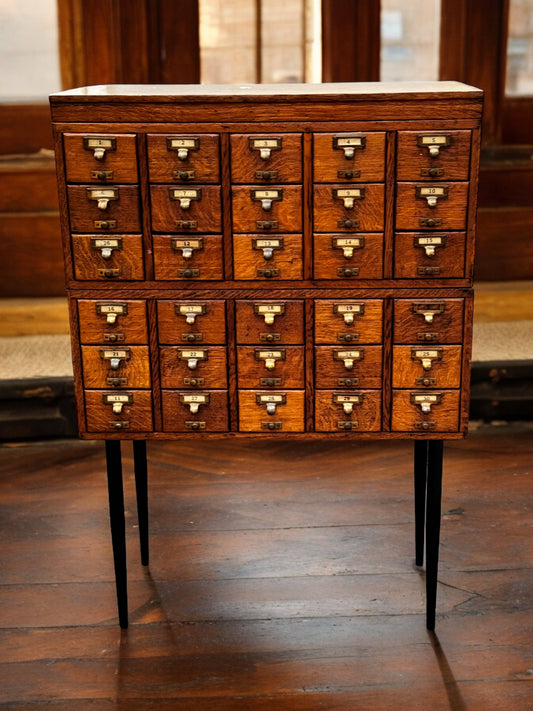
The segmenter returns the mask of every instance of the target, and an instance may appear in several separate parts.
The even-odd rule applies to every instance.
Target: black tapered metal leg
[[[124,503],[121,450],[121,442],[117,440],[109,440],[105,442],[109,501],[110,523],[115,573],[119,623],[122,628],[128,628],[127,570],[126,563],[126,549]]]
[[[135,440],[133,443],[134,465],[139,530],[141,559],[142,564],[146,566],[149,564],[149,530],[148,507],[148,481],[147,466],[146,441],[142,440]]]
[[[426,624],[428,630],[435,630],[435,624],[439,551],[441,514],[442,479],[443,461],[443,440],[429,440],[428,445],[427,496],[426,521]]]
[[[428,465],[428,440],[415,440],[414,445],[414,496],[415,518],[415,561],[417,566],[422,566],[424,561],[425,520],[426,504],[427,471]]]

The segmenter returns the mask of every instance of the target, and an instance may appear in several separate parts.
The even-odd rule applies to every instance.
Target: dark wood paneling
[[[322,0],[322,82],[355,81],[378,81],[380,69],[380,0]]]
[[[485,93],[485,106],[483,126],[483,139],[485,144],[499,143],[501,134],[501,108],[504,91],[508,6],[508,0],[442,0],[441,13],[440,70],[440,79],[460,80],[483,89]]]
[[[533,221],[533,207],[481,207],[478,211],[478,233],[476,254],[475,277],[478,281],[487,281],[533,279],[533,241],[531,237]]]
[[[58,212],[4,213],[0,214],[0,265],[0,297],[33,296],[46,296],[61,295],[65,293],[59,218]]]

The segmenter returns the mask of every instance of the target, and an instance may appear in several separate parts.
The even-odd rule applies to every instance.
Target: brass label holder
[[[166,140],[167,148],[168,151],[176,151],[179,160],[184,161],[188,159],[191,151],[198,151],[200,147],[200,138],[188,136],[168,136]]]
[[[208,351],[206,350],[190,349],[192,350],[186,349],[188,350],[178,350],[178,360],[187,360],[187,367],[191,370],[197,369],[199,362],[204,362],[208,360]]]
[[[107,209],[111,201],[117,201],[119,198],[119,188],[115,186],[116,187],[102,188],[87,188],[87,196],[88,200],[97,202],[98,209],[103,210]]]
[[[283,316],[285,313],[285,303],[254,303],[254,313],[259,316],[263,317],[266,325],[273,325],[274,321],[277,316]]]
[[[365,237],[345,237],[336,236],[332,238],[332,247],[335,249],[341,249],[345,258],[348,259],[352,258],[354,254],[354,250],[365,248]]]
[[[199,303],[187,302],[185,303],[178,303],[174,304],[174,311],[177,316],[184,316],[187,324],[193,325],[197,317],[207,314],[207,305],[204,303]]]
[[[251,200],[255,202],[261,202],[262,211],[271,211],[273,202],[280,202],[283,198],[283,188],[277,188],[275,189],[251,189],[250,194]]]
[[[131,357],[131,351],[129,348],[119,349],[113,349],[99,348],[99,354],[101,359],[110,361],[109,362],[110,369],[114,371],[119,369],[124,362],[128,361]]]
[[[286,393],[256,393],[256,404],[260,406],[265,406],[267,413],[271,416],[275,414],[278,406],[286,404],[287,397]]]
[[[354,322],[355,316],[363,316],[365,311],[365,303],[352,302],[343,304],[339,303],[333,304],[333,314],[342,317],[346,325],[352,325]]]
[[[443,397],[443,393],[410,393],[410,403],[420,408],[423,414],[431,414],[431,408],[442,403]]]
[[[447,185],[417,185],[415,188],[415,194],[417,198],[426,200],[429,208],[435,208],[438,204],[438,200],[447,198],[449,189]]]
[[[417,145],[421,148],[427,148],[429,153],[430,157],[435,158],[439,157],[441,148],[448,148],[451,144],[451,134],[447,133],[425,133],[417,136]]]
[[[175,188],[171,187],[169,190],[170,199],[178,202],[181,209],[186,210],[190,209],[192,201],[200,201],[202,197],[202,190],[199,188]]]
[[[133,393],[117,393],[113,392],[111,393],[103,393],[102,400],[105,405],[111,405],[114,414],[122,414],[123,408],[126,405],[132,405],[134,401]]]
[[[282,149],[282,137],[249,137],[248,141],[250,150],[255,151],[259,151],[260,158],[263,160],[267,160],[271,158],[272,151],[277,151]]]
[[[262,251],[264,259],[268,261],[272,259],[274,255],[274,250],[284,250],[284,239],[280,237],[278,238],[252,238],[252,249],[255,250]]]
[[[199,237],[197,238],[171,238],[171,244],[172,250],[177,252],[181,251],[183,258],[187,260],[192,258],[195,251],[203,250],[204,246],[203,237]]]
[[[413,313],[423,316],[426,323],[434,323],[434,316],[444,313],[446,306],[445,302],[417,302],[412,304],[412,309]]]
[[[210,393],[179,393],[179,402],[189,408],[190,412],[194,415],[198,413],[200,406],[205,406],[209,405],[210,399]]]
[[[365,197],[365,187],[359,187],[357,188],[333,188],[332,191],[333,199],[342,201],[345,209],[353,209],[356,200],[363,200]]]
[[[128,303],[97,303],[95,306],[96,314],[99,316],[106,316],[106,323],[110,325],[115,325],[117,320],[118,316],[127,315],[128,313]]]
[[[285,361],[286,357],[286,352],[284,349],[276,350],[271,350],[255,349],[254,352],[255,359],[258,361],[263,361],[267,370],[272,370],[275,368],[278,361]]]
[[[344,135],[337,135],[332,138],[332,143],[333,150],[342,150],[346,159],[349,160],[354,159],[356,150],[364,149],[366,146],[366,136],[363,134],[349,134]]]
[[[427,371],[431,370],[435,361],[441,361],[443,356],[443,348],[427,349],[423,349],[411,348],[411,359],[420,361],[424,370]]]
[[[427,257],[435,257],[437,248],[441,248],[446,246],[447,235],[429,235],[419,234],[414,236],[414,247],[423,249]]]
[[[333,359],[336,361],[342,361],[346,370],[352,370],[354,366],[354,363],[360,361],[364,359],[364,351],[362,348],[357,350],[337,350],[333,351]]]
[[[108,151],[116,151],[116,138],[107,136],[83,136],[83,146],[85,150],[92,151],[94,156],[95,160],[103,161]]]
[[[91,237],[91,245],[92,249],[101,251],[101,255],[104,260],[108,260],[112,257],[113,251],[121,251],[123,248],[123,242],[122,237],[111,238],[107,237]]]

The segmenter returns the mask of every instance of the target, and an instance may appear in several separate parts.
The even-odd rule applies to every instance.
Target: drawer
[[[464,230],[466,226],[466,217],[468,201],[469,183],[398,183],[397,187],[396,208],[396,230],[418,230],[423,229],[440,230]],[[431,207],[433,198],[436,203]]]
[[[80,337],[81,344],[105,344],[109,343],[140,344],[148,344],[148,335],[146,311],[146,302],[142,300],[103,300],[81,299],[77,301]]]
[[[153,183],[220,183],[220,163],[219,136],[215,134],[147,134],[149,179]]]
[[[315,182],[380,182],[384,180],[385,153],[385,132],[355,132],[353,133],[315,133],[313,137],[313,165]]]
[[[282,299],[278,300],[236,300],[236,339],[238,344],[302,344],[304,331],[304,300],[293,300]]]
[[[141,390],[126,391],[106,390],[86,390],[84,394],[87,425],[88,432],[151,432],[153,427],[151,391]]]
[[[161,235],[153,235],[154,266],[155,278],[159,280],[219,280],[223,279],[222,235],[183,236]]]
[[[341,348],[334,346],[317,346],[315,350],[315,383],[317,389],[348,388],[381,388],[382,382],[382,346],[346,347]]]
[[[151,187],[152,229],[157,232],[192,233],[221,233],[221,209],[220,186],[198,186],[180,187],[165,185],[156,185]]]
[[[394,343],[409,343],[415,345],[421,343],[461,343],[463,334],[463,322],[464,300],[460,298],[427,299],[421,298],[414,299],[396,299],[394,303]]]
[[[435,233],[411,233],[396,233],[394,240],[394,278],[463,278],[465,274],[465,232]]]
[[[143,248],[141,235],[99,235],[72,235],[72,243],[75,278],[81,280],[144,280]]]
[[[138,179],[136,141],[135,134],[78,134],[64,133],[63,138],[67,182],[76,183],[136,183]]]
[[[318,232],[382,232],[384,225],[384,186],[380,184],[368,184],[349,187],[341,184],[335,185],[315,185],[314,190],[314,229]]]
[[[302,236],[298,234],[284,234],[282,235],[234,235],[233,244],[234,278],[246,280],[271,280],[285,279],[294,280],[302,278]]]
[[[207,299],[198,301],[182,300],[157,300],[157,306],[159,342],[163,344],[181,344],[185,343],[216,344],[224,344],[226,340],[225,315],[225,303],[221,300],[211,300]]]
[[[393,349],[393,388],[459,388],[461,384],[462,347],[457,345],[447,345],[438,347],[402,346],[395,345]]]
[[[379,299],[356,300],[352,299],[336,299],[332,300],[315,300],[315,342],[321,344],[328,344],[340,343],[348,345],[355,343],[377,344],[383,341],[383,301]]]
[[[233,134],[230,139],[231,143],[231,177],[233,183],[256,183],[261,184],[284,183],[300,183],[302,179],[302,134]]]
[[[304,363],[304,346],[282,346],[278,347],[270,345],[265,347],[237,346],[237,359],[238,387],[245,389],[264,388],[268,387],[297,389],[305,387]]]
[[[469,180],[471,130],[444,131],[399,131],[397,135],[397,180],[403,181],[416,180]]]
[[[139,195],[137,186],[119,185],[107,186],[69,185],[67,189],[71,232],[88,233],[94,232],[113,233],[132,233],[141,231],[139,204]]]
[[[121,388],[137,388],[141,389],[150,388],[150,366],[148,346],[129,346],[116,345],[112,346],[81,346],[84,387],[88,389],[99,389],[112,387]]]
[[[368,233],[355,235],[337,234],[315,234],[313,241],[314,254],[313,259],[314,265],[314,279],[344,279],[348,278],[361,279],[381,279],[383,275],[383,235]]]
[[[301,186],[288,185],[282,186],[277,185],[273,186],[245,186],[232,188],[233,231],[237,233],[263,233],[302,232],[302,205],[301,201],[302,191]]]
[[[393,390],[392,413],[392,430],[410,432],[454,432],[458,430],[459,420],[460,391],[454,390]]]
[[[338,392],[334,390],[317,390],[315,394],[315,431],[319,432],[360,431],[367,431],[376,432],[381,430],[381,390],[362,390],[355,393],[348,393],[344,391]]]
[[[228,411],[228,398],[226,390],[203,390],[198,392],[169,390],[162,390],[163,432],[223,432],[229,430]]]
[[[196,389],[227,389],[227,363],[226,348],[222,346],[213,346],[201,347],[196,345],[183,347],[171,346],[164,346],[160,348],[161,383],[163,388]]]
[[[238,396],[239,404],[239,430],[245,432],[269,432],[282,434],[288,432],[303,432],[305,428],[305,395],[303,390],[278,390],[274,391],[252,390],[239,390]]]

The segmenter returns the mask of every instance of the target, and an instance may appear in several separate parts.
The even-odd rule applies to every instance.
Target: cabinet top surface
[[[101,85],[82,87],[52,94],[50,100],[52,104],[85,102],[130,101],[166,102],[171,101],[206,102],[223,100],[229,102],[256,101],[284,101],[290,98],[302,101],[313,101],[327,99],[333,101],[356,101],[401,99],[405,100],[431,98],[454,99],[480,99],[484,93],[479,89],[454,81],[412,81],[410,82],[372,82],[350,83],[294,84],[198,85],[194,84],[180,85],[163,84],[153,85]]]

